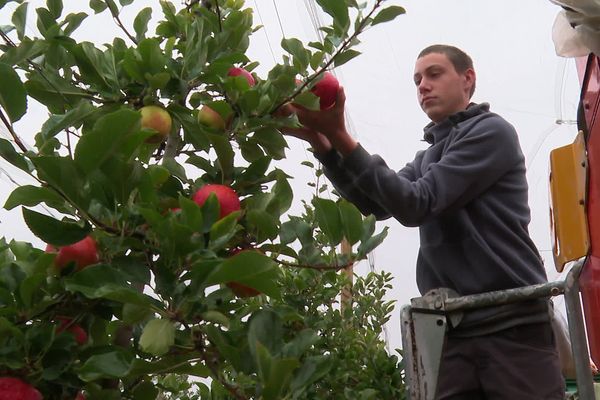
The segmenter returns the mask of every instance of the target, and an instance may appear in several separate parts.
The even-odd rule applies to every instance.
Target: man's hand
[[[288,112],[291,111],[296,113],[300,122],[305,128],[296,134],[290,133],[291,134],[305,140],[303,136],[323,136],[329,143],[329,148],[333,147],[340,152],[344,156],[349,154],[359,145],[348,133],[346,129],[344,116],[345,96],[344,90],[341,86],[338,90],[336,102],[333,107],[325,110],[317,111],[307,109],[299,105],[290,104],[286,105]],[[318,138],[317,143],[324,144],[323,138]]]
[[[313,149],[315,153],[322,154],[329,152],[332,148],[330,141],[323,135],[318,132],[305,127],[297,128],[285,127],[280,129],[283,134],[296,137],[309,143]],[[288,103],[280,107],[275,113],[276,116],[284,117],[288,117],[295,112],[295,107]]]

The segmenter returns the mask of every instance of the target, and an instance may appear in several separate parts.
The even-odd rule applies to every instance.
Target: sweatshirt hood
[[[466,109],[451,115],[444,120],[438,123],[432,122],[424,127],[424,140],[430,144],[434,144],[447,135],[451,127],[458,125],[461,122],[484,113],[489,112],[489,103],[482,103],[478,104],[474,103],[470,103]]]

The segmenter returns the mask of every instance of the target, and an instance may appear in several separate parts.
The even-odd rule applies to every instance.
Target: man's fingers
[[[277,117],[287,117],[291,116],[294,112],[294,108],[290,103],[286,103],[281,106],[276,110],[274,111],[273,115]]]
[[[345,103],[346,99],[344,88],[341,85],[338,89],[337,93],[336,106],[339,108],[344,108]]]

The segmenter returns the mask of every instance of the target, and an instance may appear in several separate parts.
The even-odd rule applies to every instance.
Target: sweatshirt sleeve
[[[353,177],[342,165],[343,162],[342,157],[334,148],[327,153],[323,154],[315,153],[315,157],[322,163],[325,176],[329,179],[335,188],[343,198],[351,202],[360,210],[363,215],[375,215],[377,219],[385,219],[392,216],[388,213],[360,189],[353,184]]]
[[[444,212],[462,207],[485,191],[522,159],[522,155],[515,130],[510,124],[498,117],[481,119],[474,127],[452,143],[438,162],[430,164],[419,179],[413,180],[405,173],[398,173],[389,168],[383,159],[377,155],[371,155],[360,146],[342,161],[341,168],[347,172],[347,179],[351,187],[357,188],[374,203],[378,205],[387,213],[406,226],[419,226],[428,219]]]

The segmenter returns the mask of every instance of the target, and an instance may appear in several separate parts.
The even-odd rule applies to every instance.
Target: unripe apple
[[[46,252],[51,253],[58,253],[55,259],[55,265],[58,270],[62,270],[67,265],[71,262],[74,262],[78,271],[79,271],[91,264],[96,264],[99,260],[96,243],[92,237],[89,236],[80,241],[70,245],[58,248],[48,244],[46,248]]]
[[[315,84],[311,90],[316,96],[320,98],[320,109],[323,110],[327,109],[331,107],[335,104],[337,98],[337,94],[339,87],[339,83],[335,76],[329,72],[325,72],[321,80]]]
[[[223,130],[225,129],[225,122],[219,113],[215,111],[211,108],[205,105],[199,110],[198,115],[198,122],[203,125],[210,127],[214,129]]]
[[[244,69],[244,68],[237,67],[233,67],[231,68],[230,68],[227,75],[232,77],[239,76],[243,76],[247,81],[250,87],[253,87],[255,84],[255,80],[251,73]]]
[[[88,341],[88,337],[87,333],[80,325],[73,323],[71,318],[67,317],[59,317],[57,318],[60,322],[60,323],[57,329],[57,333],[61,333],[65,331],[69,332],[73,334],[77,343],[80,345],[84,345]]]
[[[0,377],[0,400],[42,400],[42,396],[40,392],[32,386],[18,378],[10,377]]]
[[[151,105],[145,106],[140,109],[141,117],[141,124],[142,128],[153,129],[158,133],[146,139],[146,142],[151,143],[159,143],[165,140],[171,132],[172,123],[172,119],[169,113],[163,108],[158,106]]]
[[[207,200],[211,193],[214,193],[220,205],[220,219],[232,213],[241,209],[240,201],[236,192],[228,186],[217,184],[208,184],[203,186],[193,195],[193,199],[198,205],[202,206]]]

